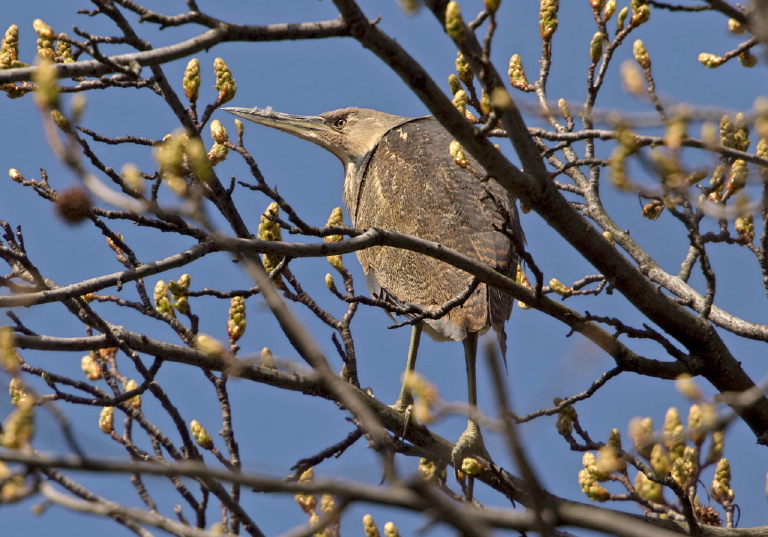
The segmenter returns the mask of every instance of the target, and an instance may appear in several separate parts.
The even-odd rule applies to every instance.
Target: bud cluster
[[[309,517],[309,524],[315,528],[313,535],[317,537],[338,537],[340,521],[335,497],[330,494],[323,494],[319,502],[320,512],[317,511],[318,503],[317,497],[313,494],[309,494],[297,493],[293,498],[299,506]],[[308,468],[298,479],[299,484],[312,482],[314,479],[314,472],[312,468]],[[320,514],[324,515],[329,520],[322,526],[318,527],[321,519]]]
[[[0,446],[9,449],[28,449],[35,431],[34,419],[36,404],[35,398],[27,393],[25,385],[20,378],[15,377],[10,380],[9,387],[9,393],[11,397],[11,403],[17,408],[7,416],[0,429]]]
[[[547,41],[551,40],[558,27],[558,18],[559,0],[541,0],[540,4],[539,21],[540,35],[543,40]]]
[[[636,453],[645,463],[632,458],[624,451],[618,429],[612,430],[606,443],[596,455],[587,451],[582,458],[583,468],[579,473],[578,481],[586,496],[595,501],[605,501],[611,499],[611,493],[599,484],[609,480],[625,484],[628,492],[646,507],[653,503],[656,511],[680,514],[680,505],[676,502],[668,502],[664,497],[664,481],[672,478],[695,506],[699,505],[697,490],[702,478],[701,473],[704,468],[717,464],[710,491],[711,497],[727,510],[732,507],[734,493],[730,486],[730,469],[727,459],[722,458],[724,434],[718,426],[716,411],[713,404],[705,400],[701,388],[688,376],[683,376],[676,381],[677,389],[686,397],[696,401],[689,409],[687,425],[682,423],[678,410],[673,407],[667,410],[661,431],[654,432],[653,422],[650,417],[633,419],[629,425],[629,434]],[[701,509],[697,512],[703,524],[718,524],[719,516],[716,511]],[[627,481],[627,466],[629,462],[638,469],[632,487]],[[708,450],[704,451],[703,447],[708,438],[709,442]]]
[[[445,16],[445,29],[448,36],[458,43],[463,42],[465,35],[465,26],[463,21],[458,3],[454,1],[449,1],[446,7]]]
[[[332,211],[326,224],[326,227],[338,226],[343,224],[343,213],[341,207],[335,207]],[[331,266],[343,275],[348,274],[343,264],[341,255],[332,255],[326,257]],[[330,243],[334,242],[338,242],[342,240],[344,236],[337,234],[324,236],[324,242]],[[333,280],[329,273],[326,277],[326,285],[333,291],[335,288],[335,284],[331,287]]]
[[[231,299],[227,325],[227,330],[230,341],[233,344],[241,338],[245,331],[246,327],[246,317],[245,298],[241,296],[236,296]]]
[[[264,241],[282,241],[281,230],[280,224],[275,220],[279,214],[279,206],[276,202],[272,202],[261,216],[258,231],[258,239]],[[263,254],[263,264],[267,274],[275,270],[283,259],[283,255],[273,254]],[[273,280],[275,286],[279,289],[284,289],[285,285],[282,280],[282,276],[278,276]]]
[[[215,89],[218,91],[217,104],[223,104],[230,101],[235,96],[237,88],[236,83],[225,61],[221,58],[216,58],[214,62],[214,71],[216,80]]]
[[[509,81],[512,86],[523,91],[531,91],[531,86],[526,77],[521,58],[518,54],[513,54],[509,60],[508,73]]]

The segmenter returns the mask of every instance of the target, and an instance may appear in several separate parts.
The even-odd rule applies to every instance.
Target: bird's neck
[[[346,209],[351,219],[352,226],[355,227],[357,220],[357,209],[359,204],[360,194],[365,185],[365,172],[372,152],[370,152],[357,161],[345,163],[345,175],[343,189],[342,199]]]

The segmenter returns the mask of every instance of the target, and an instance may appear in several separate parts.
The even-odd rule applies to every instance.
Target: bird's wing
[[[370,157],[363,175],[354,225],[360,228],[375,226],[431,240],[485,263],[506,274],[511,273],[518,260],[509,237],[501,230],[517,217],[513,197],[496,183],[478,177],[483,171],[475,161],[470,160],[470,165],[477,173],[461,167],[455,163],[448,150],[452,137],[433,119],[420,119],[398,126],[384,136]],[[372,290],[381,296],[385,294],[402,303],[411,303],[427,308],[436,308],[465,291],[472,280],[471,275],[437,260],[405,250],[383,247],[375,247],[357,253],[366,273],[374,272],[375,284]],[[490,295],[485,285],[481,285],[463,305],[453,309],[446,317],[427,322],[447,338],[463,339],[467,330],[480,331],[490,326],[502,330],[511,310],[511,298],[501,292]]]

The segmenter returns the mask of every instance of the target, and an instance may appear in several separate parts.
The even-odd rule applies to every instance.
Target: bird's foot
[[[455,471],[461,470],[465,459],[469,458],[473,459],[479,457],[491,463],[491,458],[485,446],[483,438],[478,426],[474,422],[470,422],[466,430],[462,434],[454,447],[452,451],[451,456]]]
[[[391,408],[400,413],[404,414],[404,418],[405,424],[402,432],[400,435],[400,439],[405,437],[411,420],[414,401],[410,393],[402,394],[402,392],[397,401],[392,405],[390,405]]]
[[[476,458],[481,458],[488,462],[492,462],[490,456],[485,446],[483,438],[478,426],[474,422],[470,421],[466,430],[462,434],[453,449],[451,455],[453,465],[456,478],[461,486],[465,496],[466,501],[473,502],[474,479],[474,475],[480,472],[484,466]],[[470,479],[464,480],[465,476]]]
[[[389,406],[397,411],[401,413],[405,412],[415,403],[411,394],[406,392],[407,393],[401,393],[397,401],[392,405]]]

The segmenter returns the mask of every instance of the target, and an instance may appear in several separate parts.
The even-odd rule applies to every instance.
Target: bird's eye
[[[338,129],[343,128],[347,123],[347,119],[343,118],[338,118],[334,123],[334,127]]]

